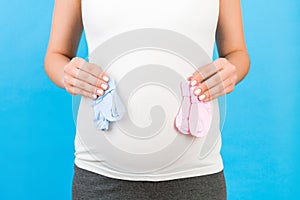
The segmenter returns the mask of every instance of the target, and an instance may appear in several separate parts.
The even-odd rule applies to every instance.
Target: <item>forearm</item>
[[[45,59],[44,63],[44,67],[45,71],[48,76],[52,81],[54,83],[59,87],[62,88],[64,88],[63,80],[64,74],[64,66],[70,62],[70,58],[66,56],[59,53],[47,53]]]
[[[239,50],[241,51],[236,51],[232,52],[225,56],[223,57],[225,58],[231,63],[236,66],[237,76],[237,83],[239,83],[247,74],[249,70],[250,66],[250,60],[247,51]]]

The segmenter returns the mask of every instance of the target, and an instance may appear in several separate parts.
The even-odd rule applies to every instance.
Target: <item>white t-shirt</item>
[[[210,130],[207,136],[200,138],[191,137],[178,133],[172,126],[176,114],[181,103],[176,101],[168,100],[167,104],[163,104],[164,98],[168,98],[167,93],[162,91],[161,98],[146,98],[147,94],[141,92],[136,98],[132,98],[132,104],[128,108],[131,120],[143,127],[151,124],[150,110],[156,103],[166,107],[167,118],[164,124],[162,134],[155,134],[147,139],[135,138],[123,132],[115,123],[110,124],[111,128],[109,132],[97,131],[93,126],[93,112],[90,105],[91,100],[87,98],[82,98],[79,106],[75,140],[75,163],[78,167],[106,176],[119,179],[132,180],[159,181],[205,175],[219,172],[224,168],[220,153],[221,145],[219,110],[217,101],[213,101],[215,116]],[[144,28],[154,28],[171,30],[186,36],[201,46],[210,58],[212,57],[219,11],[219,0],[153,0],[149,1],[141,0],[111,0],[107,1],[97,0],[82,0],[82,17],[89,53],[92,53],[101,44],[114,36],[127,31]],[[118,81],[126,72],[126,67],[115,70],[112,66],[108,74]],[[129,62],[137,58],[143,57],[143,61],[147,60],[144,52],[137,52],[133,55],[128,55],[128,58],[121,59],[123,63]],[[211,142],[210,147],[205,154],[201,149],[207,142]],[[162,90],[157,86],[153,86],[152,92]],[[139,105],[138,98],[144,102]],[[191,74],[192,70],[182,73]],[[143,89],[147,90],[146,85]]]

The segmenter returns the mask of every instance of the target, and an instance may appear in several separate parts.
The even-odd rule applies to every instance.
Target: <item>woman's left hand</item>
[[[191,86],[194,86],[194,94],[197,96],[198,100],[206,102],[214,99],[225,94],[227,94],[233,91],[235,86],[237,82],[238,77],[237,73],[236,66],[232,64],[225,58],[219,58],[212,63],[202,67],[195,71],[192,76],[188,77]]]

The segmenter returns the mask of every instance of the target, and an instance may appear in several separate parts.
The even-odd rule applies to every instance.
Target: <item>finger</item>
[[[97,95],[84,90],[76,87],[72,85],[68,84],[70,83],[65,83],[65,88],[70,94],[75,95],[79,95],[89,98],[93,99],[97,99]]]
[[[79,69],[88,73],[94,76],[94,77],[99,79],[99,78],[106,82],[108,82],[109,78],[109,77],[98,65],[91,63],[85,63],[79,67]]]
[[[207,102],[212,100],[220,96],[225,94],[224,91],[225,90],[222,90],[214,94],[211,94],[203,99],[202,101],[205,102]]]
[[[204,100],[205,102],[210,101],[219,97],[225,94],[227,94],[233,91],[235,86],[233,85],[235,84],[231,84],[225,88],[222,92],[218,93],[215,94],[210,96],[211,97]]]
[[[214,63],[218,66],[223,66],[223,70],[221,70],[225,72],[225,75],[223,79],[225,79],[231,76],[232,76],[234,84],[236,83],[238,77],[237,74],[237,70],[235,65],[234,65],[225,58],[220,58],[214,61]]]
[[[204,66],[195,71],[191,77],[188,77],[188,79],[191,83],[190,82],[191,86],[193,86],[204,81],[212,76],[222,69],[220,65],[218,66],[217,67],[214,63],[210,63],[210,64]]]
[[[222,69],[201,83],[200,82],[199,86],[203,93],[204,92],[210,89],[223,82],[223,85],[226,86],[232,83],[236,84],[236,78],[237,76],[235,72],[235,66],[231,65],[224,65],[226,64],[222,65],[225,67],[219,69]],[[223,62],[221,61],[225,59],[219,59],[215,62],[218,63]],[[221,64],[219,64],[217,65],[221,66]],[[220,62],[217,62],[218,61]]]
[[[200,100],[207,102],[205,101],[210,101],[216,98],[229,92],[230,89],[230,93],[233,89],[234,85],[231,79],[229,78],[227,79],[221,83],[212,88],[204,93],[205,96],[203,97],[199,96],[199,100],[202,99]]]
[[[107,85],[109,84],[101,79],[97,79],[96,82],[97,83],[94,83],[97,88],[100,88],[104,90],[107,90],[109,86]]]
[[[205,92],[218,84],[225,81],[226,79],[230,79],[231,81],[235,83],[235,78],[236,76],[233,70],[232,71],[230,67],[225,67],[223,68],[215,74],[210,77],[201,83],[198,84],[195,89],[194,92],[195,95],[200,95],[200,94]],[[227,82],[226,85],[228,85]],[[228,83],[228,80],[227,81]]]
[[[210,98],[212,94],[214,94],[218,92],[219,91],[219,87],[215,87],[211,88],[211,89],[204,92],[200,95],[198,96],[198,100],[201,101],[205,101],[205,100]]]
[[[96,87],[86,82],[67,75],[65,75],[65,81],[69,83],[69,84],[73,86],[81,89],[93,94],[99,95],[99,96],[103,95],[104,91],[103,89]]]
[[[221,72],[219,72],[215,74],[208,79],[203,82],[198,84],[194,90],[194,94],[198,96],[199,95],[204,93],[208,90],[209,90],[215,86],[221,83],[222,83],[223,77],[224,76],[226,76],[222,70]]]
[[[76,79],[78,79],[82,81],[86,82],[91,85],[92,85],[97,88],[100,88],[104,90],[108,89],[108,83],[103,80],[99,78],[97,78],[90,74],[84,71],[74,67],[66,70],[66,74],[68,74]]]

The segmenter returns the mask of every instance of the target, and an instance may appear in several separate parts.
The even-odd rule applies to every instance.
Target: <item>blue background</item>
[[[299,56],[300,48],[300,1],[296,0],[282,1],[261,1],[243,0],[242,5],[246,40],[251,60],[251,69],[246,79],[236,87],[235,93],[228,95],[226,123],[223,132],[223,145],[222,152],[224,160],[228,191],[228,199],[295,199],[299,194],[299,175],[296,171],[296,165],[299,155],[300,128],[296,124],[300,122],[299,102],[300,76]],[[1,1],[0,14],[0,64],[1,68],[0,77],[0,128],[1,132],[0,145],[1,158],[0,163],[0,199],[71,199],[71,183],[73,171],[74,148],[73,143],[75,128],[72,117],[71,96],[65,91],[54,86],[44,73],[43,62],[50,31],[53,1],[22,1],[13,0],[9,1]],[[86,44],[83,38],[78,53],[80,57],[87,57],[87,52]]]

